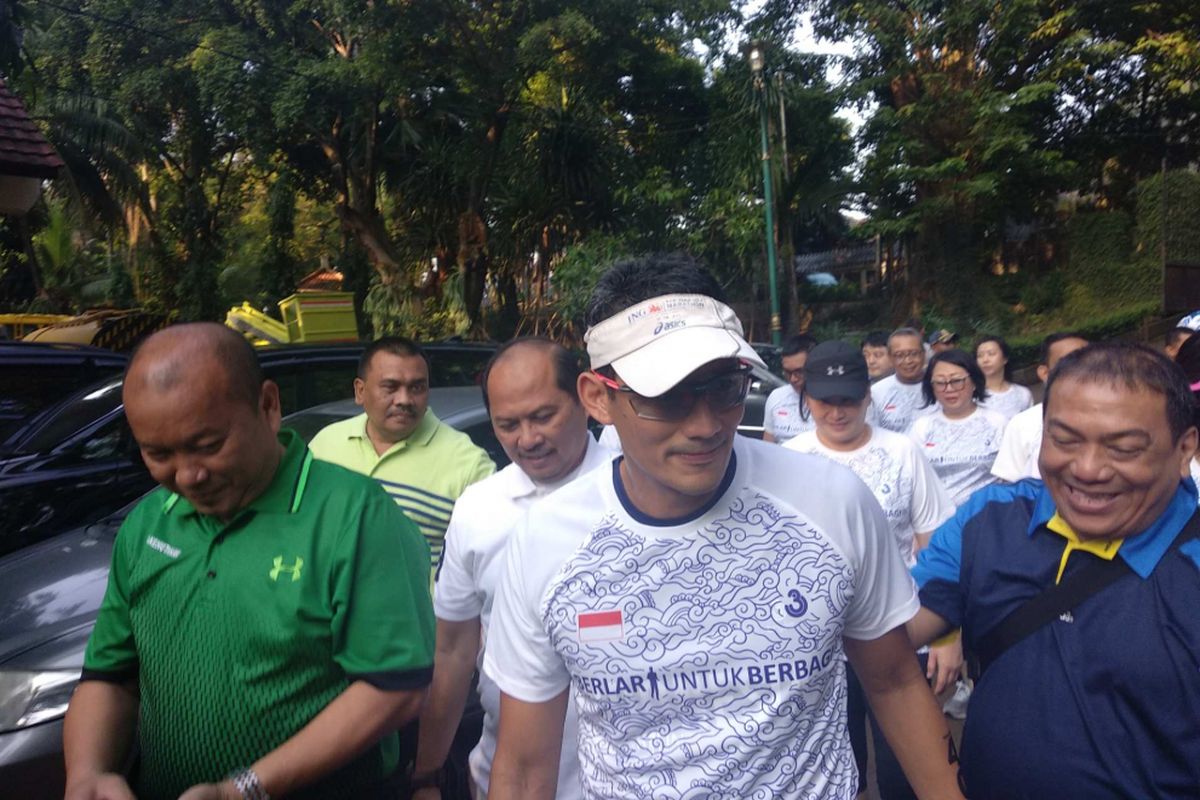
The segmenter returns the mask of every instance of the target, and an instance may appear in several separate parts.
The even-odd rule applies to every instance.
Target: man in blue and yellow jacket
[[[923,608],[908,629],[918,645],[961,625],[967,650],[992,655],[973,697],[963,737],[961,775],[969,798],[1196,798],[1200,785],[1200,515],[1188,465],[1198,443],[1195,405],[1182,371],[1160,354],[1139,344],[1095,343],[1063,359],[1048,380],[1040,467],[1043,478],[978,491],[936,534],[914,569]],[[1012,636],[1011,614],[1066,580],[1082,586],[1078,571],[1109,576],[1079,599]],[[999,652],[995,646],[999,637],[1009,646]]]

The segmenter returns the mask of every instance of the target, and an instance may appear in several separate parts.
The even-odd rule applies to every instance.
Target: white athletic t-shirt
[[[533,506],[511,541],[483,668],[505,693],[527,702],[545,702],[571,686],[579,716],[579,753],[584,796],[596,800],[623,798],[854,798],[858,785],[848,734],[842,637],[873,640],[907,621],[919,610],[914,585],[892,541],[884,516],[866,486],[845,467],[758,441],[736,436],[730,468],[710,505],[685,520],[652,520],[634,509],[621,488],[618,464],[594,472]]]
[[[1041,478],[1038,465],[1043,429],[1043,406],[1039,403],[1018,414],[1009,421],[1004,431],[998,452],[991,471],[994,476],[1011,483],[1027,478]]]
[[[906,433],[916,418],[930,414],[936,409],[936,405],[924,407],[921,382],[910,384],[902,383],[894,374],[879,381],[871,386],[871,393],[877,424],[886,429],[899,433]]]
[[[882,507],[898,546],[898,551],[910,569],[915,563],[914,532],[931,532],[955,514],[955,505],[931,466],[912,440],[900,434],[873,426],[869,440],[854,451],[840,451],[829,448],[820,441],[816,431],[806,432],[789,441],[785,447],[801,452],[821,455],[849,468],[865,482]]]
[[[1189,464],[1190,472],[1192,480],[1200,487],[1200,459],[1194,457]]]
[[[996,482],[996,478],[991,471],[1006,423],[1005,418],[997,412],[977,407],[967,418],[953,420],[946,417],[939,406],[936,413],[918,418],[913,424],[908,434],[926,457],[948,492],[956,507],[962,505],[976,490]]]
[[[979,403],[980,407],[986,408],[1002,414],[1009,421],[1022,411],[1032,407],[1032,393],[1028,388],[1019,384],[1010,384],[1010,388],[1003,392],[993,392],[989,390],[987,399]]]
[[[598,440],[599,444],[606,449],[612,454],[621,454],[623,451],[619,436],[614,425],[609,424],[602,427]]]
[[[435,585],[434,607],[437,618],[457,622],[480,618],[484,645],[487,641],[495,595],[503,571],[505,547],[516,525],[534,502],[579,477],[610,462],[613,455],[589,435],[584,459],[576,470],[554,485],[537,485],[514,463],[489,477],[468,487],[456,502],[447,531],[444,550]],[[478,687],[485,714],[481,738],[469,757],[472,779],[486,793],[495,752],[499,715],[499,688],[481,672]],[[563,800],[581,797],[578,771],[578,757],[573,746],[577,725],[574,714],[569,711],[564,727],[564,745],[561,752],[557,798]],[[479,662],[482,668],[482,647]]]
[[[799,395],[790,384],[775,388],[767,397],[764,407],[764,429],[774,437],[776,443],[784,443],[799,434],[814,428],[811,414],[806,407],[802,410]]]

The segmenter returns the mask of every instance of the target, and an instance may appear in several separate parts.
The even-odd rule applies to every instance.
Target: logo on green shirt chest
[[[285,565],[283,559],[283,555],[274,557],[273,566],[268,575],[272,581],[278,581],[279,577],[281,573],[290,573],[292,582],[299,581],[301,577],[301,572],[304,562],[302,558],[297,556],[293,564],[289,565]]]

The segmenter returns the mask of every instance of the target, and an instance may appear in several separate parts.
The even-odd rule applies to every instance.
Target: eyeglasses
[[[915,360],[924,356],[924,350],[910,350],[908,351],[900,351],[889,354],[893,361],[902,361]]]
[[[654,421],[674,422],[685,419],[691,414],[697,400],[702,396],[714,413],[722,413],[744,403],[748,393],[751,375],[750,367],[744,366],[735,370],[717,375],[707,380],[689,384],[679,384],[658,397],[646,397],[594,370],[593,374],[606,386],[612,390],[628,394],[633,411],[639,418]]]
[[[943,390],[957,390],[963,388],[970,379],[964,375],[963,377],[941,380],[935,380],[931,381],[931,385],[936,389]]]

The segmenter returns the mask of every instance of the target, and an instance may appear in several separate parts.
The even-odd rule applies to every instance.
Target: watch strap
[[[270,796],[265,789],[256,773],[252,769],[246,768],[231,775],[230,779],[244,800],[271,800]]]

